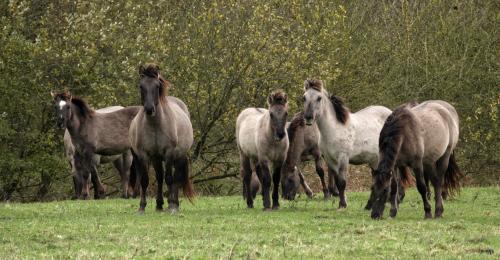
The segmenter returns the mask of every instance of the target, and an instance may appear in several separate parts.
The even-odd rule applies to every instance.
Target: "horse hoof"
[[[425,214],[424,220],[425,219],[432,219],[432,215],[430,212],[429,214]]]
[[[279,210],[279,206],[274,206],[273,205],[272,210]]]
[[[347,203],[345,202],[339,202],[339,209],[346,208],[347,208]]]
[[[158,208],[157,206],[156,211],[157,212],[163,212],[164,211],[162,207]]]
[[[397,210],[395,209],[393,210],[392,208],[390,211],[390,216],[391,218],[395,218],[397,214]]]
[[[171,215],[173,215],[177,214],[179,210],[176,208],[169,208],[168,211]]]
[[[140,215],[143,215],[145,212],[145,210],[143,209],[139,209],[137,213]]]
[[[375,220],[380,220],[382,219],[382,215],[378,213],[372,213],[371,216],[372,219]]]
[[[273,210],[270,208],[263,208],[263,211],[266,212],[270,212]]]

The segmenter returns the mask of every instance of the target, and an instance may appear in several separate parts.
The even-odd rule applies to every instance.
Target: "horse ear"
[[[269,94],[267,100],[268,106],[272,106],[271,105],[273,102],[273,94],[271,94],[273,93]]]
[[[52,91],[50,91],[50,94],[52,98],[55,98],[56,96],[56,94]]]
[[[310,83],[308,79],[304,81],[304,90],[308,90],[310,87]]]
[[[145,74],[144,74],[145,72],[145,66],[142,64],[141,64],[138,69],[139,74],[142,78]]]

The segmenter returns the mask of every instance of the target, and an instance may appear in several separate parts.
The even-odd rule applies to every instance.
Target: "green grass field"
[[[482,258],[500,258],[500,188],[466,188],[457,199],[445,202],[444,219],[424,221],[421,200],[415,188],[409,191],[396,219],[372,220],[363,208],[368,196],[368,192],[348,193],[348,210],[336,211],[338,201],[324,201],[320,198],[309,200],[303,197],[295,202],[281,202],[281,210],[263,213],[260,196],[256,202],[256,209],[247,209],[242,197],[199,197],[192,206],[185,199],[181,203],[181,212],[176,215],[154,212],[154,199],[148,199],[149,204],[144,215],[137,215],[138,200],[111,199],[100,201],[67,201],[28,204],[6,203],[0,204],[0,259],[33,258],[173,258],[333,258],[425,258],[429,257],[448,258],[462,257],[484,259]]]

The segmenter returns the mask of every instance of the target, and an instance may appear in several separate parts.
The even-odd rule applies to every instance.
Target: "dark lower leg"
[[[391,184],[390,201],[391,204],[390,217],[396,217],[398,209],[398,178],[395,176],[393,176],[391,180]]]
[[[164,199],[163,198],[163,181],[164,177],[163,166],[163,161],[158,159],[157,159],[153,161],[153,166],[155,170],[156,176],[157,185],[156,202],[156,209],[160,211],[163,210]]]
[[[427,189],[426,181],[423,175],[423,171],[421,168],[415,170],[416,176],[417,188],[422,198],[425,214],[425,218],[432,218],[431,207],[428,201],[427,196],[428,196]]]
[[[267,210],[271,208],[270,196],[271,178],[268,166],[265,164],[261,164],[260,167],[262,178],[261,176],[262,189],[262,193],[264,210]]]
[[[329,192],[331,196],[339,196],[339,192],[337,184],[335,180],[335,178],[336,172],[335,172],[329,168],[328,169],[329,177],[328,182],[328,186]]]
[[[319,177],[321,182],[322,188],[324,194],[324,198],[326,199],[330,198],[331,195],[325,180],[324,171],[321,165],[320,161],[316,161],[315,166],[316,172]]]
[[[339,171],[338,173],[334,171],[335,180],[339,193],[339,208],[346,208],[347,206],[346,196],[345,192],[346,184],[345,174],[346,170],[346,166],[340,166]]]
[[[278,166],[277,168],[276,166],[273,172],[273,184],[272,203],[272,208],[274,209],[278,209],[280,205],[279,204],[279,186],[281,175],[281,166]]]

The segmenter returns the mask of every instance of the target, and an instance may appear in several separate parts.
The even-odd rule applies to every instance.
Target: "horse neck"
[[[290,169],[292,169],[298,164],[305,147],[304,138],[304,127],[302,126],[298,126],[295,130],[295,132],[292,140],[289,140],[289,148],[287,152],[287,155],[285,163]]]
[[[90,118],[84,119],[82,115],[80,113],[77,107],[72,103],[70,103],[71,109],[71,117],[66,126],[67,129],[70,135],[73,144],[79,144],[83,142],[82,136],[84,136],[83,132],[89,120],[92,120]]]
[[[379,150],[381,150],[379,156],[379,163],[377,168],[380,170],[388,171],[393,170],[396,164],[396,161],[399,156],[403,140],[403,137],[401,133],[400,135],[393,137],[390,138],[390,140],[384,140],[384,143],[389,145],[386,145]]]
[[[331,138],[340,138],[339,133],[340,133],[339,129],[346,128],[351,124],[351,114],[349,114],[349,120],[344,124],[338,121],[333,106],[328,99],[327,95],[323,95],[321,109],[316,121],[323,140],[327,140]]]
[[[146,116],[146,119],[148,123],[158,128],[172,127],[174,124],[174,113],[172,109],[166,99],[165,100],[164,102],[159,102],[157,107],[155,116],[151,117],[152,116]],[[166,125],[165,122],[170,122]]]
[[[262,117],[260,120],[261,121],[260,124],[264,130],[263,135],[269,140],[270,140],[274,137],[273,136],[270,119],[270,114],[269,109]]]

